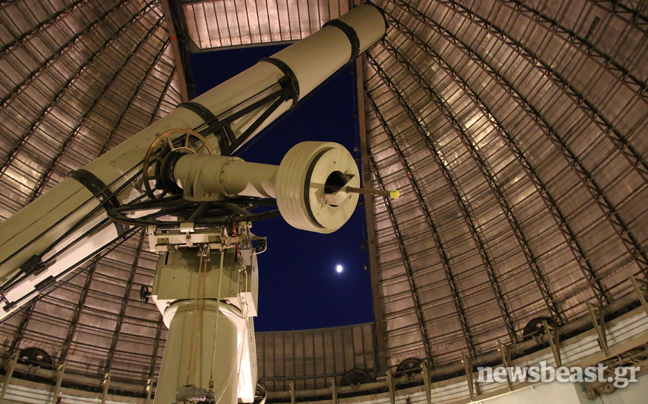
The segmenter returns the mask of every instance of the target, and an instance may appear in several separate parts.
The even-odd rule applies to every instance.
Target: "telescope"
[[[160,254],[152,288],[142,288],[140,300],[156,304],[169,330],[155,396],[155,404],[181,402],[230,403],[254,401],[257,379],[253,318],[257,312],[258,271],[257,254],[267,249],[265,238],[253,235],[251,222],[280,214],[293,228],[327,234],[339,229],[356,209],[359,193],[368,192],[395,196],[394,192],[361,189],[359,170],[353,156],[339,144],[328,142],[302,142],[293,147],[277,166],[247,162],[231,155],[347,63],[354,60],[385,35],[386,21],[380,8],[364,3],[336,20],[328,21],[320,31],[286,48],[178,108],[64,180],[0,225],[0,320],[8,316],[42,292],[50,288],[85,261],[97,256],[109,246],[144,226],[151,251]],[[276,210],[266,208],[276,204]]]

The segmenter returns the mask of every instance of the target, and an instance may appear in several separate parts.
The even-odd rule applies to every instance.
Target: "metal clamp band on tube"
[[[300,97],[299,83],[294,73],[290,67],[281,60],[276,58],[271,57],[267,57],[259,60],[259,62],[264,62],[269,63],[279,68],[284,74],[290,85],[292,91],[293,107],[295,107]]]
[[[81,169],[70,172],[69,176],[80,183],[93,194],[98,201],[104,204],[104,209],[107,210],[119,207],[120,205],[119,201],[109,188],[98,177],[88,170]],[[120,223],[114,223],[116,230],[117,228],[118,235],[122,235],[128,230],[127,227]]]
[[[341,30],[347,37],[351,45],[351,56],[349,62],[355,59],[359,56],[360,45],[358,37],[354,29],[350,26],[339,19],[334,19],[336,20],[331,20],[324,24],[323,27],[332,26],[337,28]]]
[[[186,108],[201,117],[204,122],[208,127],[204,130],[200,132],[201,135],[206,136],[210,134],[215,133],[217,129],[215,129],[219,122],[216,116],[210,110],[199,103],[192,101],[188,102],[184,102],[178,105],[178,107]],[[221,147],[224,149],[228,146],[234,143],[236,139],[234,134],[227,125],[221,128],[223,133],[220,139],[222,143]]]

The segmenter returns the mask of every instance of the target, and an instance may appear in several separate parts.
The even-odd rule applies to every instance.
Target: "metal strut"
[[[511,341],[517,341],[517,338],[512,318],[505,299],[500,287],[494,267],[492,259],[487,252],[486,247],[472,218],[468,207],[448,169],[441,160],[437,148],[421,127],[417,126],[418,132],[424,140],[432,152],[431,154],[443,176],[463,214],[464,220],[470,231],[485,269],[496,300],[504,321]],[[372,64],[376,69],[379,76],[397,98],[400,105],[416,125],[418,122],[407,105],[404,99],[391,80],[384,73],[374,61]],[[373,60],[368,54],[370,62]]]

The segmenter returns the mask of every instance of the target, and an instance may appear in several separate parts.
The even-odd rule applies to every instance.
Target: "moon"
[[[338,264],[336,267],[336,272],[338,273],[342,273],[343,271],[343,266]]]

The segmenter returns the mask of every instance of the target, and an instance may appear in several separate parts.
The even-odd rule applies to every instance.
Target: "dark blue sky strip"
[[[368,262],[367,252],[361,248],[365,237],[363,214],[359,206],[349,222],[335,233],[326,236],[293,229],[281,217],[253,223],[253,233],[268,237],[268,251],[259,256],[260,277],[259,316],[255,321],[256,331],[272,331],[328,327],[373,321],[369,271],[364,269]],[[352,66],[346,66],[277,122],[261,133],[243,153],[235,153],[247,161],[278,165],[289,149],[301,141],[332,141],[344,144],[356,158],[360,155],[353,150],[358,146],[355,85],[355,77]],[[244,49],[225,50],[190,55],[197,96],[253,65],[260,59],[277,52],[285,46],[267,46]],[[335,273],[338,263],[345,268],[341,274]]]

